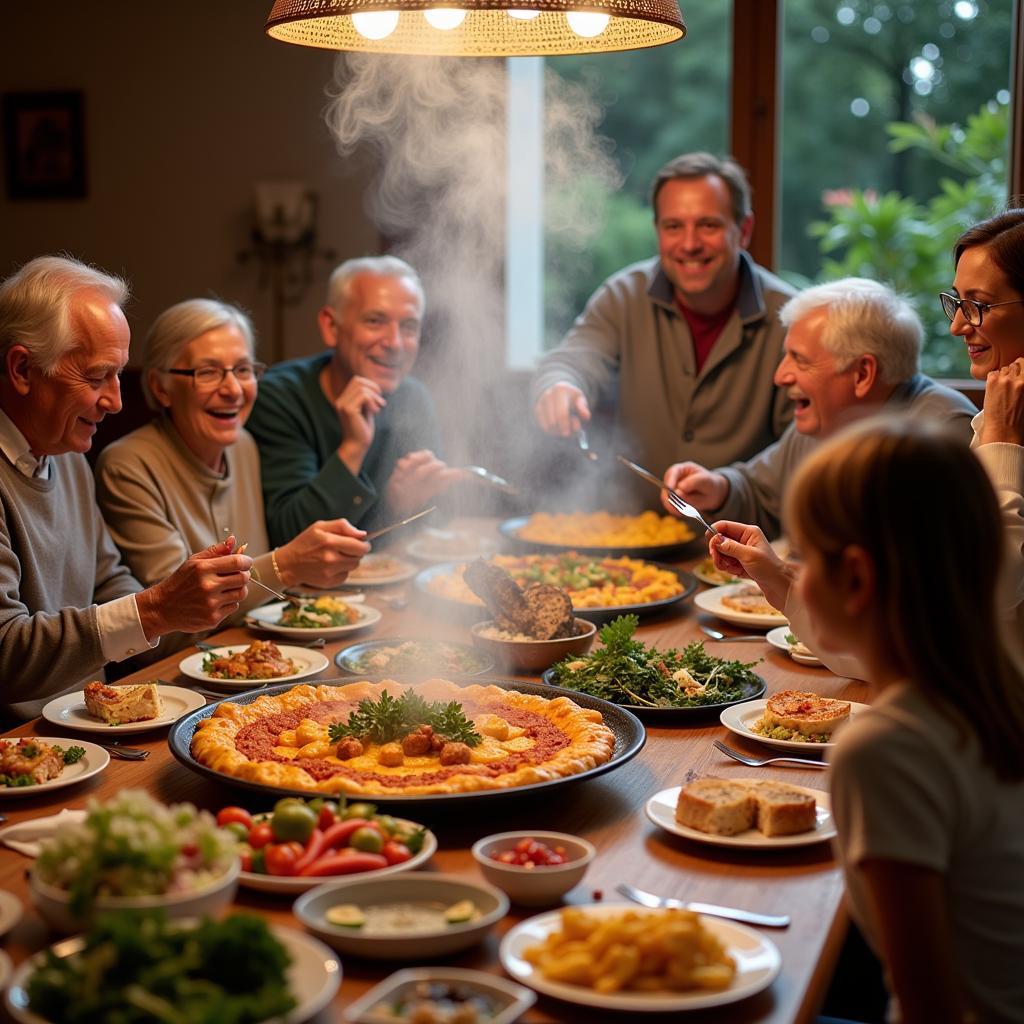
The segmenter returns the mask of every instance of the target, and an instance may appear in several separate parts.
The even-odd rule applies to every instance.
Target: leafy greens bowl
[[[599,635],[602,646],[588,654],[565,658],[542,674],[542,681],[546,684],[590,695],[628,709],[643,718],[666,719],[718,713],[722,708],[762,696],[766,690],[766,681],[751,669],[756,664],[721,659],[708,654],[702,642],[695,641],[682,650],[653,648],[633,638],[639,621],[633,614],[617,618],[601,629]]]

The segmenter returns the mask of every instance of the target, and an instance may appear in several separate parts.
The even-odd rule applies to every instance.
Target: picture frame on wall
[[[84,97],[81,91],[55,91],[51,92],[13,92],[2,95],[2,111],[7,195],[9,199],[76,199],[86,197],[86,176],[84,134]]]

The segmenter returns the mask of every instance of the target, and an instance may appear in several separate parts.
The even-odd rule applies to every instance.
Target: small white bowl
[[[529,906],[543,906],[555,903],[582,880],[589,864],[596,854],[595,847],[584,839],[564,833],[537,831],[518,831],[490,835],[473,844],[472,853],[486,879],[505,892],[514,903]],[[562,846],[568,858],[566,864],[531,868],[505,863],[494,859],[494,855],[514,848],[519,841],[526,838],[535,839],[550,847]]]
[[[197,918],[204,915],[215,916],[232,902],[239,884],[240,861],[236,856],[223,874],[199,889],[162,895],[131,897],[101,897],[96,899],[88,915],[84,918],[75,917],[70,908],[70,892],[39,880],[34,867],[30,872],[29,887],[32,900],[37,910],[55,932],[67,934],[83,930],[97,913],[112,911],[147,911],[157,909],[163,909],[169,918]]]

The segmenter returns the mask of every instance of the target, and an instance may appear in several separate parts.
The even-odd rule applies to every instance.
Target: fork
[[[127,747],[116,744],[109,744],[93,741],[99,746],[106,750],[114,757],[118,759],[134,761],[139,761],[144,760],[149,757],[150,751],[146,749]]]
[[[481,466],[475,465],[461,467],[462,471],[470,474],[491,485],[497,489],[509,495],[518,495],[519,491],[516,487],[503,478]]]
[[[734,908],[662,897],[636,888],[626,883],[620,883],[616,888],[618,892],[634,902],[646,907],[655,908],[672,908],[688,910],[697,913],[729,919],[749,924],[778,928],[787,928],[791,919],[785,915],[770,915]]]
[[[579,449],[589,460],[596,461],[599,456],[590,448],[585,429],[581,428],[576,433],[576,438]]]
[[[702,624],[700,627],[703,633],[713,640],[727,642],[768,642],[764,634],[727,635],[718,630],[709,627]]]
[[[620,454],[616,456],[618,460],[636,474],[666,493],[668,500],[675,510],[682,516],[695,519],[700,522],[707,532],[717,536],[718,531],[705,520],[698,510],[673,491],[665,486],[664,482],[653,474]]]
[[[794,757],[787,757],[755,758],[741,753],[727,746],[715,738],[713,745],[721,752],[741,763],[751,767],[759,767],[771,764],[780,763],[796,764],[821,769],[826,769],[830,766],[824,761]]]

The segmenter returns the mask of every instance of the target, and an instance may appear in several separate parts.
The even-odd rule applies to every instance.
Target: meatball
[[[410,757],[415,756],[423,756],[427,754],[431,751],[431,735],[420,731],[415,731],[405,736],[401,742],[402,749],[405,755]]]
[[[384,766],[394,767],[401,766],[404,762],[404,753],[401,744],[392,741],[381,746],[377,756],[378,763]]]
[[[360,756],[364,750],[362,742],[358,738],[350,737],[339,742],[337,748],[337,757],[342,760],[348,760]]]
[[[442,766],[446,766],[470,763],[471,755],[470,749],[466,744],[459,742],[446,742],[440,752],[440,762]]]

